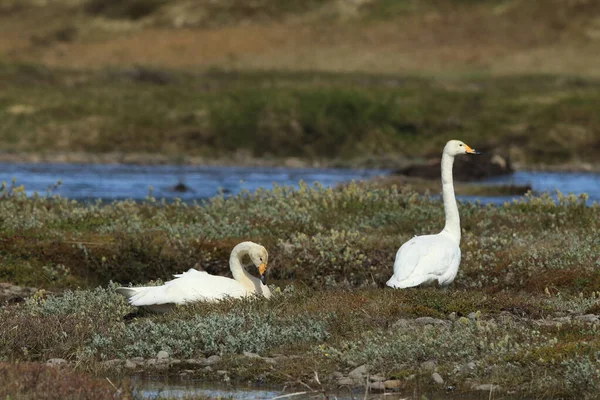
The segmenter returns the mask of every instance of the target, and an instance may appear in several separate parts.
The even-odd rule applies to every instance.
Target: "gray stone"
[[[460,369],[461,374],[468,374],[472,372],[476,369],[476,365],[475,363],[471,361],[463,365]]]
[[[588,314],[584,315],[580,315],[575,317],[575,320],[581,321],[589,323],[599,322],[599,318],[597,315],[593,314]]]
[[[449,314],[448,317],[451,321],[455,321],[457,319],[457,315],[456,312],[453,312]]]
[[[430,372],[434,372],[436,368],[436,362],[433,360],[427,360],[429,361],[422,362],[420,366],[421,368],[422,369]]]
[[[258,354],[250,352],[243,352],[243,355],[248,358],[263,358]]]
[[[224,370],[218,370],[215,372],[219,375],[227,375],[228,373],[228,371]]]
[[[349,377],[356,380],[361,380],[365,378],[363,377],[367,374],[368,370],[366,365],[362,365],[352,370],[348,375]]]
[[[130,359],[130,361],[135,363],[138,364],[143,364],[144,360],[144,358],[142,357],[134,357]]]
[[[135,369],[137,366],[138,365],[129,359],[125,361],[125,368],[131,369]]]
[[[420,317],[415,319],[415,323],[416,323],[420,325],[447,325],[448,321],[443,320],[430,317]]]
[[[341,372],[337,371],[333,373],[332,376],[337,379],[340,379],[345,377]]]
[[[213,370],[213,368],[211,366],[207,366],[203,369],[208,372],[214,371]]]
[[[217,355],[212,355],[204,360],[203,364],[206,365],[213,365],[218,363],[221,361],[221,357]]]
[[[473,320],[477,320],[479,318],[480,314],[481,313],[476,312],[472,312],[468,314],[468,319]]]
[[[168,359],[170,357],[169,353],[163,350],[162,350],[157,353],[156,358],[160,360],[163,359]]]
[[[444,380],[439,373],[435,372],[431,375],[432,380],[437,384],[439,385],[443,385],[444,384]]]
[[[185,363],[190,364],[197,364],[204,365],[206,359],[202,358],[200,359],[188,359],[184,361]]]
[[[489,384],[473,384],[472,387],[473,390],[482,391],[487,391],[487,392],[500,390],[500,386],[499,385]]]
[[[68,361],[64,359],[60,358],[52,358],[46,361],[46,363],[47,366],[59,366],[68,364]]]
[[[383,377],[380,375],[374,374],[376,375],[371,375],[369,376],[369,380],[372,382],[381,382],[385,381],[385,377]]]
[[[338,385],[343,386],[351,386],[355,385],[355,380],[351,378],[345,377],[347,378],[342,378],[337,381]]]
[[[384,383],[380,381],[375,381],[377,382],[372,382],[369,387],[372,390],[380,391],[384,391],[386,389]]]
[[[116,367],[122,365],[124,362],[124,360],[120,359],[110,359],[112,360],[108,360],[101,362],[101,366],[102,365],[106,367]]]
[[[383,382],[386,389],[391,390],[396,390],[400,388],[401,386],[401,381],[396,379],[392,379],[394,380],[387,380]]]
[[[273,365],[277,364],[277,360],[275,358],[267,357],[263,357],[262,359],[265,363]]]
[[[396,329],[401,328],[406,328],[410,326],[410,321],[407,319],[398,319],[392,326],[392,328]]]

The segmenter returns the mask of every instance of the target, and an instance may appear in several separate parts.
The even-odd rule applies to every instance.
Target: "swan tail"
[[[120,287],[115,289],[116,293],[117,293],[125,297],[125,298],[129,300],[138,292],[136,289],[137,288],[124,287]]]

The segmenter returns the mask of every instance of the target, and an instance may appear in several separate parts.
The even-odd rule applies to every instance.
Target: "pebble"
[[[207,359],[201,358],[203,359],[188,359],[184,361],[185,363],[190,364],[204,364],[206,360]]]
[[[437,384],[439,385],[443,385],[444,384],[444,380],[439,373],[435,372],[431,375],[432,380]]]
[[[421,363],[421,366],[420,364],[421,369],[432,372],[435,371],[436,367],[436,362],[433,360],[429,360]]]
[[[168,359],[170,357],[169,353],[163,350],[162,350],[157,353],[156,358],[160,360],[163,359]]]
[[[57,366],[64,365],[68,364],[68,361],[64,359],[60,358],[52,358],[48,360],[47,359],[46,365],[49,366]]]
[[[415,323],[416,323],[420,325],[447,325],[448,321],[430,317],[420,317],[415,319]]]
[[[492,384],[474,384],[472,387],[473,390],[482,391],[486,391],[488,392],[496,390],[500,390],[500,386]]]
[[[345,377],[347,378],[342,378],[338,380],[338,385],[343,386],[352,386],[355,384],[355,380],[351,378]]]
[[[401,386],[401,381],[399,380],[393,379],[395,380],[387,380],[383,382],[386,389],[391,390],[399,389]]]
[[[142,357],[134,357],[130,359],[130,361],[135,363],[138,364],[143,364],[144,360],[144,358]]]
[[[125,362],[121,359],[110,359],[112,360],[108,360],[101,362],[102,365],[108,367],[114,367],[119,366]]]
[[[262,358],[259,354],[250,352],[243,352],[243,354],[245,357],[252,358]]]
[[[203,364],[206,365],[213,365],[218,363],[221,361],[221,357],[217,355],[213,355],[204,360]]]
[[[131,369],[135,369],[137,366],[138,365],[134,362],[128,359],[125,362],[125,368]]]
[[[374,375],[369,376],[370,381],[373,382],[381,382],[385,381],[385,377],[383,377],[379,375],[376,374]]]
[[[384,383],[380,381],[375,381],[377,382],[372,382],[369,387],[371,390],[384,391],[386,388]]]
[[[474,361],[473,363],[472,361],[465,364],[461,367],[460,372],[463,374],[468,374],[476,369],[476,365]]]
[[[591,323],[597,322],[599,321],[599,317],[597,315],[593,314],[587,314],[585,315],[580,315],[575,317],[575,319],[581,321]]]

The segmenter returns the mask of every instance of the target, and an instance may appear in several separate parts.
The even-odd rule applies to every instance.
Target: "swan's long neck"
[[[242,258],[249,253],[250,249],[251,248],[244,243],[242,243],[233,248],[231,253],[229,262],[231,271],[234,279],[243,285],[250,288],[254,288],[255,284],[254,284],[252,275],[246,271],[242,264]]]
[[[442,184],[442,190],[446,221],[445,224],[444,231],[450,234],[457,242],[459,245],[461,237],[460,222],[458,209],[455,197],[453,182],[453,176],[452,171],[453,167],[454,157],[449,155],[444,152],[442,156],[441,166]]]

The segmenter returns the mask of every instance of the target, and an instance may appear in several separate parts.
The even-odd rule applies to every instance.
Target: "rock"
[[[352,370],[348,375],[349,377],[356,380],[363,380],[365,375],[368,373],[367,367],[366,365],[362,365]]]
[[[157,353],[156,358],[160,360],[164,359],[168,359],[170,357],[169,353],[163,350],[162,350]]]
[[[460,373],[463,374],[468,374],[472,372],[476,369],[476,364],[473,362],[469,362],[465,364],[460,368]]]
[[[453,312],[448,315],[449,320],[454,321],[457,319],[457,315],[456,312]]]
[[[375,374],[376,375],[371,375],[369,376],[369,380],[372,382],[382,382],[386,379],[385,378],[379,375]]]
[[[473,320],[478,320],[481,314],[481,312],[479,311],[475,312],[472,312],[468,314],[468,319]]]
[[[379,381],[375,381],[377,382],[372,382],[369,386],[370,389],[373,390],[380,391],[384,391],[386,388],[383,382]]]
[[[277,364],[277,360],[275,358],[267,357],[263,357],[262,359],[265,363],[273,365]]]
[[[143,364],[144,362],[144,358],[142,357],[134,357],[129,360],[132,362],[138,364]]]
[[[435,372],[431,375],[432,380],[437,384],[439,385],[443,385],[444,384],[444,380],[439,373]]]
[[[386,389],[391,390],[396,390],[400,388],[401,386],[401,381],[396,379],[392,379],[394,380],[387,380],[383,382]]]
[[[64,359],[60,358],[52,358],[46,361],[46,363],[47,366],[59,366],[68,364],[68,361]]]
[[[120,359],[110,359],[112,360],[108,360],[101,362],[101,366],[102,365],[106,367],[116,367],[122,365],[124,362],[124,360]]]
[[[204,360],[203,364],[208,366],[216,364],[220,362],[221,361],[221,357],[217,355],[213,355]]]
[[[473,384],[472,387],[473,390],[482,391],[487,391],[487,392],[500,390],[500,386],[492,384]]]
[[[346,378],[342,378],[337,381],[338,385],[343,386],[351,386],[355,385],[355,380],[351,378],[347,377]]]
[[[125,361],[125,368],[131,369],[135,369],[137,366],[137,364],[129,359]]]
[[[597,322],[599,321],[599,317],[597,315],[593,314],[588,314],[584,315],[580,315],[575,317],[575,320],[582,321],[588,323],[592,323]]]
[[[179,359],[171,359],[169,363],[171,365],[181,364],[183,362]]]
[[[184,362],[188,364],[192,364],[205,365],[206,359],[202,358],[203,359],[186,359]]]
[[[211,366],[207,366],[203,369],[208,372],[214,371],[213,370],[213,368]]]
[[[401,328],[406,328],[410,326],[410,321],[407,319],[398,319],[392,326],[392,328],[396,329]]]
[[[429,361],[422,362],[420,366],[421,368],[422,369],[430,372],[434,372],[436,368],[436,362],[433,360],[427,360]]]
[[[420,325],[446,325],[450,322],[443,320],[430,317],[420,317],[415,319],[415,323],[416,323]]]
[[[228,371],[224,370],[218,370],[215,372],[219,375],[227,375],[228,373]]]
[[[250,352],[243,352],[243,355],[248,358],[263,358],[258,354]]]
[[[466,181],[482,179],[489,177],[509,174],[514,172],[509,159],[490,149],[477,149],[482,151],[482,155],[475,157],[458,157],[454,164],[453,171],[454,181]],[[410,165],[395,171],[396,174],[427,179],[439,179],[440,163],[442,162],[436,154],[436,158],[423,163]]]
[[[332,374],[332,375],[334,378],[339,379],[344,378],[344,376],[341,372],[337,371]]]

